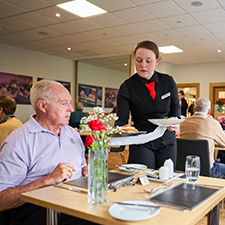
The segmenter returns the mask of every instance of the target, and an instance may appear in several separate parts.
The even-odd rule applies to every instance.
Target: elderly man
[[[29,121],[9,135],[2,144],[0,151],[0,208],[0,225],[9,220],[6,224],[41,225],[45,224],[46,220],[45,209],[31,204],[26,203],[20,200],[20,195],[25,192],[56,184],[65,180],[79,178],[83,176],[87,176],[88,171],[84,154],[85,149],[82,141],[78,133],[68,125],[70,114],[73,110],[71,103],[71,98],[70,94],[64,86],[54,81],[41,80],[32,87],[30,98],[32,106],[36,113],[30,117]],[[82,221],[76,218],[63,215],[64,221],[72,219],[77,219],[72,224],[90,224],[86,221]],[[71,224],[66,222],[65,224]]]
[[[214,161],[214,142],[217,142],[221,147],[225,147],[225,134],[221,127],[221,126],[218,121],[209,116],[210,110],[210,104],[211,106],[209,99],[202,97],[198,99],[197,99],[195,103],[195,112],[193,116],[189,117],[186,118],[185,121],[180,124],[180,138],[189,139],[204,139],[208,140],[210,153],[211,175],[213,177],[219,177],[223,175],[225,175],[225,164]]]

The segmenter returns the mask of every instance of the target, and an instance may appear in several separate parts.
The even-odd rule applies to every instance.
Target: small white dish
[[[119,166],[119,169],[124,170],[130,172],[130,171],[135,172],[133,171],[143,170],[147,169],[147,166],[142,164],[125,164],[121,166]]]
[[[166,119],[148,119],[148,121],[156,125],[161,126],[174,126],[179,124],[185,120],[183,119],[173,118],[170,118]]]
[[[184,175],[184,173],[178,173],[174,172],[174,176],[173,177],[166,180],[163,180],[159,179],[159,170],[155,170],[153,171],[145,171],[145,173],[147,176],[149,180],[157,182],[169,182],[170,180],[177,179]]]
[[[160,209],[151,208],[147,207],[134,206],[122,205],[114,203],[111,207],[110,207],[108,211],[111,216],[115,218],[120,220],[131,221],[138,221],[148,219],[157,215],[160,211]],[[125,201],[123,202],[134,204],[152,205],[156,206],[156,204],[152,202],[144,201]]]

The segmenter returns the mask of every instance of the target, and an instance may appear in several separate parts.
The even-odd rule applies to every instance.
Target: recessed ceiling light
[[[173,45],[170,46],[165,46],[159,47],[159,51],[165,54],[175,53],[182,52],[184,51],[180,49]]]
[[[124,63],[125,68],[128,64],[126,63]]]
[[[40,31],[39,34],[44,35],[49,35],[47,34],[49,33],[45,32]]]
[[[203,3],[199,1],[195,1],[191,3],[191,5],[196,7],[204,5],[203,4]]]
[[[217,50],[218,54],[219,53],[223,52],[221,50]]]
[[[107,11],[102,9],[95,5],[85,0],[74,0],[72,1],[71,1],[59,4],[57,6],[63,9],[79,16],[84,18],[85,17],[96,15],[100,14],[107,13]]]
[[[71,47],[68,47],[67,50],[70,51],[72,50]]]
[[[60,17],[61,15],[58,13],[55,14],[56,17]]]

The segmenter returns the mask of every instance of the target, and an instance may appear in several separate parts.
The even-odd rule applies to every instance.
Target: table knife
[[[121,202],[111,201],[112,203],[124,205],[130,206],[134,206],[147,207],[161,209],[163,208],[160,206],[151,205],[139,204],[131,203]]]
[[[81,193],[86,194],[89,192],[78,189],[64,186],[57,184],[55,185],[54,186],[56,187],[66,189],[72,191]]]

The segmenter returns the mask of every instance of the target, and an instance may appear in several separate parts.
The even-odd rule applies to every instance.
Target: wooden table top
[[[40,189],[22,194],[20,198],[24,201],[55,210],[97,223],[111,225],[130,224],[131,222],[119,220],[112,217],[108,212],[109,207],[114,204],[110,201],[142,200],[150,197],[149,193],[144,193],[143,188],[147,188],[150,189],[157,186],[162,185],[162,183],[150,181],[150,183],[144,186],[137,184],[135,186],[123,187],[114,192],[112,190],[108,192],[108,202],[99,206],[93,206],[87,204],[88,199],[87,195],[52,186]],[[187,210],[184,212],[169,208],[163,207],[157,216],[142,221],[132,222],[132,224],[142,225],[150,223],[156,225],[180,225],[182,220],[182,225],[195,225],[199,221],[215,206],[225,197],[225,189],[221,189],[221,190],[193,210]],[[206,177],[200,177],[198,183],[201,184],[210,184],[222,186],[225,186],[225,180]],[[186,182],[186,179],[182,179],[173,181],[173,186],[181,182]],[[145,172],[141,172],[137,174],[140,175]]]

